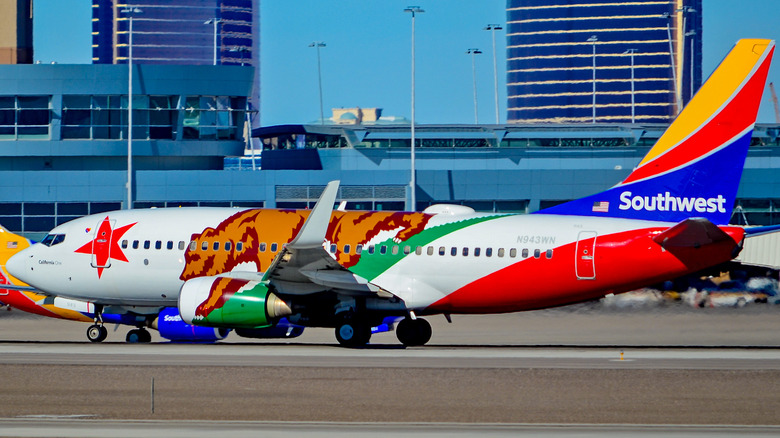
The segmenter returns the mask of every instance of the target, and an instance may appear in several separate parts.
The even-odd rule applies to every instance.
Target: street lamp
[[[239,46],[235,46],[231,48],[228,50],[232,53],[240,53],[241,55],[241,66],[245,66],[245,53],[249,52],[250,51],[247,47]]]
[[[492,35],[493,57],[494,86],[495,108],[496,124],[500,124],[499,113],[498,85],[497,78],[497,67],[496,56],[495,35],[495,31],[504,29],[500,25],[494,24],[488,24],[483,30],[490,30]]]
[[[684,6],[674,11],[683,13],[683,32],[684,37],[691,37],[690,46],[690,68],[689,89],[690,95],[689,100],[692,99],[694,91],[694,45],[695,35],[697,34],[695,30],[687,30],[687,21],[688,14],[692,14],[698,12],[696,9],[690,6]],[[681,58],[684,59],[685,39],[683,39],[682,50],[682,54]]]
[[[126,209],[132,209],[132,139],[133,117],[133,92],[132,87],[133,83],[132,50],[133,22],[133,16],[144,12],[139,8],[126,7],[119,12],[127,15],[129,24],[128,29],[128,122],[127,137],[128,141],[127,146],[127,176],[126,189],[127,195]]]
[[[597,35],[593,35],[586,41],[592,43],[592,123],[595,124],[596,122],[596,43],[598,40]]]
[[[475,124],[478,124],[478,115],[477,92],[476,74],[475,67],[475,56],[478,54],[482,54],[481,50],[474,48],[466,50],[466,54],[470,54],[472,59],[472,65],[473,87],[474,109]]]
[[[679,89],[679,85],[677,81],[676,67],[675,62],[672,39],[671,34],[671,20],[674,15],[667,12],[661,15],[663,19],[664,17],[667,21],[667,31],[669,46],[669,51],[671,66],[672,74],[672,78],[674,86],[674,90],[678,115],[681,110],[682,106],[681,99],[681,94]]]
[[[324,124],[323,99],[322,92],[321,67],[320,58],[320,47],[326,47],[326,43],[319,41],[311,42],[308,47],[316,47],[317,51],[317,58],[318,76],[319,92],[320,114],[320,118],[321,124]]]
[[[218,28],[218,24],[224,21],[224,20],[217,18],[212,18],[205,21],[204,24],[208,25],[209,24],[213,24],[213,65],[217,65],[217,50],[218,46],[217,42]]]
[[[623,54],[629,54],[630,56],[631,85],[631,124],[635,123],[635,86],[634,81],[635,83],[634,66],[634,55],[638,49],[629,49]]]
[[[411,43],[411,135],[410,160],[411,174],[410,183],[411,191],[410,208],[407,208],[408,212],[416,210],[416,181],[415,158],[415,73],[415,20],[416,14],[426,12],[418,6],[409,6],[403,10],[411,14],[412,22]]]

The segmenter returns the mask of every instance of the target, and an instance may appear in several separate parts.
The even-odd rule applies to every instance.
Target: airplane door
[[[109,256],[110,252],[113,229],[115,224],[115,220],[110,220],[106,218],[98,224],[92,244],[92,251],[91,266],[94,268],[109,268],[111,265]]]
[[[578,280],[590,280],[595,279],[595,241],[598,234],[594,231],[581,231],[578,235],[578,239],[575,254],[575,273]]]

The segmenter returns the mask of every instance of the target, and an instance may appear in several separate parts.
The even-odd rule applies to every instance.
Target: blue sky
[[[381,107],[384,115],[410,116],[410,63],[411,17],[402,10],[412,3],[426,10],[416,18],[416,119],[418,123],[474,123],[471,57],[465,53],[468,48],[479,48],[484,52],[476,58],[479,123],[493,123],[495,119],[491,35],[482,28],[489,23],[505,24],[505,0],[342,0],[335,2],[316,0],[261,0],[261,97],[262,101],[261,116],[263,125],[311,122],[319,117],[316,50],[307,46],[314,41],[324,41],[328,46],[321,49],[324,109],[327,117],[333,107]],[[780,39],[780,4],[775,0],[704,0],[703,71],[707,77],[739,38],[763,38]],[[91,63],[91,1],[34,0],[34,58],[43,62]],[[501,122],[505,121],[506,93],[505,85],[505,33],[496,33],[496,41]],[[767,89],[759,115],[758,122],[774,122],[774,113]],[[776,55],[768,78],[780,89],[780,55]]]

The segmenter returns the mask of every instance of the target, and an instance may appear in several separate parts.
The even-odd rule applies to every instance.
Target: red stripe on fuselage
[[[578,280],[575,271],[576,242],[555,248],[552,259],[540,258],[526,259],[477,280],[459,289],[433,304],[425,311],[432,313],[499,313],[546,308],[580,302],[601,297],[609,293],[624,292],[665,280],[671,279],[731,260],[738,242],[741,242],[744,232],[741,228],[722,227],[731,239],[698,248],[677,248],[667,251],[651,239],[664,228],[642,229],[607,235],[597,236],[594,256],[595,280]]]

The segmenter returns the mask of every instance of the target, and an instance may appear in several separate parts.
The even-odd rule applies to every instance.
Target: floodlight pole
[[[416,180],[415,157],[415,145],[416,141],[415,136],[415,22],[416,14],[426,12],[418,6],[409,6],[403,11],[411,13],[412,21],[411,46],[411,143],[410,148],[411,152],[410,157],[411,172],[410,185],[411,190],[410,205],[407,211],[416,211]]]

